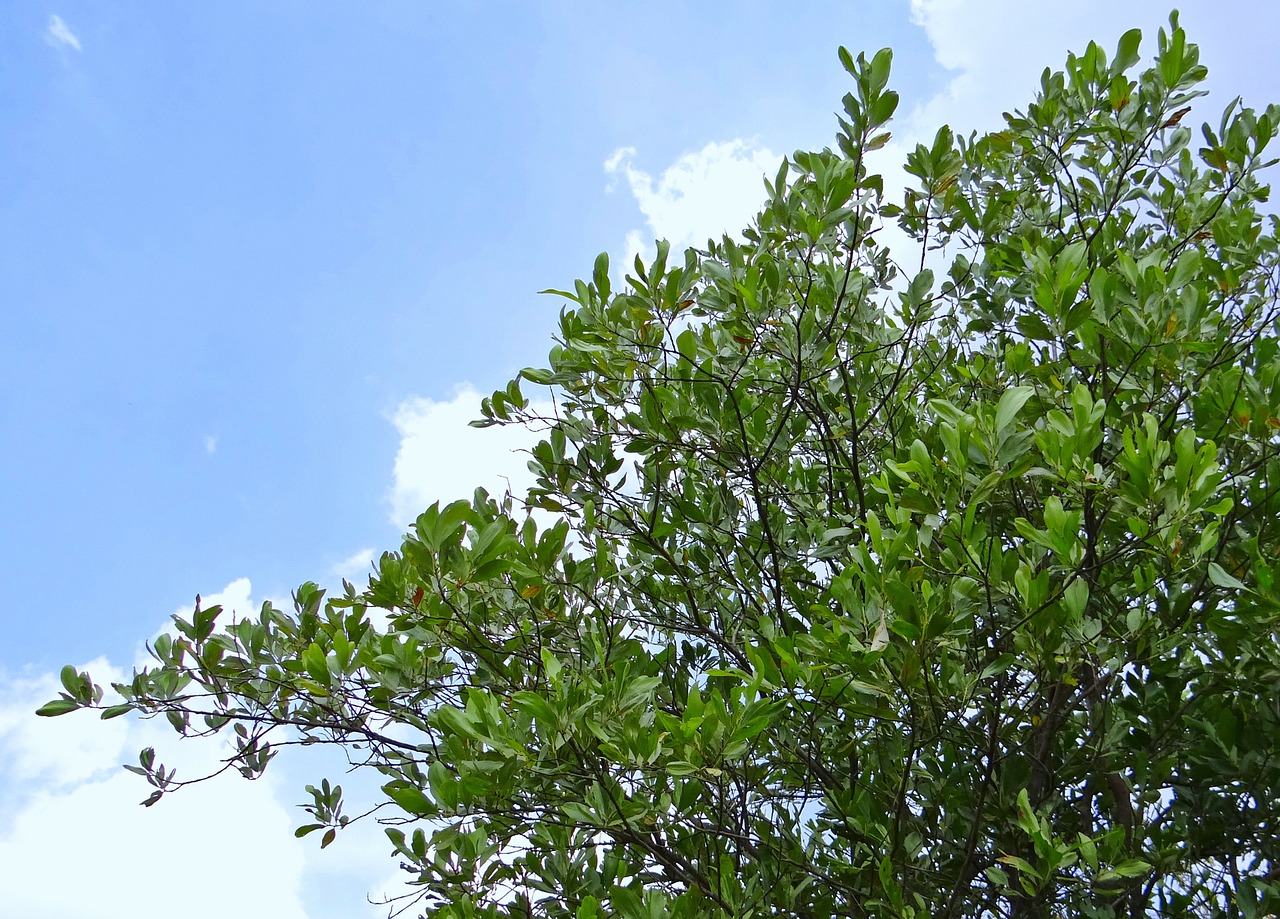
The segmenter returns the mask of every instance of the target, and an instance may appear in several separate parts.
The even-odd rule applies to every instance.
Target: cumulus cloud
[[[775,175],[782,157],[748,140],[736,139],[709,143],[700,150],[682,155],[656,177],[635,166],[636,149],[631,147],[618,148],[603,164],[606,174],[624,179],[645,218],[647,230],[634,229],[627,234],[624,265],[629,266],[637,253],[651,253],[649,239],[667,239],[676,253],[727,233],[736,234],[749,224],[766,198],[762,179]]]
[[[157,726],[148,724],[127,730],[117,755],[97,761],[101,768],[113,767],[110,776],[60,789],[40,788],[28,792],[0,833],[0,899],[11,914],[57,919],[90,916],[100,919],[122,919],[162,909],[163,904],[183,903],[182,914],[191,919],[214,919],[225,915],[228,903],[217,897],[191,896],[214,870],[235,878],[236,899],[252,903],[266,915],[302,919],[307,915],[300,894],[304,853],[291,836],[292,817],[276,796],[274,782],[215,781],[189,789],[146,810],[136,804],[147,790],[139,779],[118,769],[119,761],[142,745],[164,741]],[[50,872],[56,864],[74,872],[75,883],[67,883]],[[216,758],[206,753],[197,767],[213,766]]]
[[[166,722],[123,717],[105,723],[85,712],[49,719],[36,718],[33,711],[60,691],[57,675],[50,673],[16,677],[0,675],[0,865],[0,899],[8,914],[56,919],[90,916],[100,919],[123,919],[181,903],[183,916],[201,919],[225,916],[229,899],[192,894],[212,871],[234,879],[236,901],[254,904],[254,911],[286,919],[305,919],[303,884],[307,845],[293,838],[294,808],[284,802],[275,775],[252,783],[228,776],[185,789],[147,809],[137,805],[150,789],[140,778],[121,770],[120,763],[134,762],[141,747],[155,746],[160,760],[178,768],[180,776],[193,776],[215,770],[226,750],[218,739],[179,741]],[[242,578],[203,602],[243,612],[252,610],[249,581]],[[103,683],[125,679],[125,669],[100,658],[82,667]],[[58,877],[53,871],[74,873],[75,884]]]
[[[79,39],[71,30],[60,16],[53,13],[50,17],[45,35],[48,42],[52,45],[69,47],[78,52],[83,50]]]
[[[83,723],[74,723],[71,718],[39,719],[31,715],[35,708],[58,695],[61,685],[56,674],[46,673],[28,678],[12,678],[0,683],[0,742],[5,750],[3,773],[7,779],[19,784],[34,782],[55,789],[84,782],[102,776],[104,764],[113,762],[127,729],[125,723],[118,720],[104,724],[91,731],[83,731]],[[117,681],[123,678],[123,671],[113,666],[104,658],[98,658],[83,667],[104,681]]]
[[[519,499],[535,481],[527,466],[527,457],[520,452],[531,448],[541,437],[519,426],[469,427],[469,423],[480,416],[481,395],[469,383],[458,386],[452,399],[443,402],[418,396],[399,404],[391,419],[402,437],[393,469],[393,485],[389,494],[392,522],[404,527],[435,501],[445,504],[458,499],[470,499],[477,487],[483,487],[495,498],[509,491]],[[552,413],[551,404],[534,406],[543,415]]]

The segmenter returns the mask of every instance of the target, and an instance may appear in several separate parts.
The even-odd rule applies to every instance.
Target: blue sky
[[[926,54],[925,37],[892,2],[868,20],[848,5],[816,4],[789,16],[788,39],[780,42],[769,6],[651,6],[643,19],[572,4],[107,4],[8,3],[0,14],[0,305],[1,437],[4,522],[15,538],[0,556],[0,610],[14,610],[0,664],[48,666],[95,653],[127,654],[161,613],[240,576],[281,594],[366,545],[391,546],[398,535],[383,506],[398,435],[385,416],[412,395],[449,399],[460,381],[490,390],[545,355],[558,304],[535,291],[568,284],[639,222],[634,200],[608,188],[602,164],[618,147],[634,146],[636,164],[662,166],[710,141],[746,137],[773,151],[826,142],[844,85],[832,39]],[[918,96],[944,78],[937,65],[902,75],[903,91]],[[55,14],[80,48],[48,31]]]
[[[66,661],[129,670],[144,640],[200,591],[246,609],[311,579],[361,578],[372,552],[394,547],[406,522],[429,502],[520,479],[519,438],[466,429],[478,397],[545,356],[559,304],[536,290],[570,285],[603,249],[620,259],[661,235],[682,246],[743,225],[763,195],[759,177],[786,151],[829,144],[846,82],[834,49],[896,49],[894,86],[904,97],[890,155],[947,121],[960,129],[997,127],[1000,111],[1027,103],[1041,70],[1096,37],[1109,50],[1124,28],[1143,26],[1149,55],[1166,6],[1143,2],[1046,4],[992,0],[654,4],[365,2],[144,3],[11,1],[0,7],[0,585],[0,898],[26,916],[122,916],[166,890],[188,891],[195,856],[236,863],[266,914],[315,918],[357,914],[367,891],[395,872],[381,842],[319,854],[290,837],[305,768],[253,786],[227,780],[142,812],[143,787],[116,767],[157,734],[149,724],[33,721],[29,710],[54,692],[51,675]],[[1212,110],[1239,93],[1255,107],[1280,99],[1273,47],[1280,19],[1272,3],[1184,2],[1183,21],[1211,70]],[[100,854],[161,837],[175,873],[156,872],[152,896],[89,857],[92,899],[67,889],[56,864],[63,824],[74,822],[80,845]],[[215,812],[250,821],[193,832]],[[186,916],[221,915],[225,902],[184,906]],[[255,850],[245,850],[238,830],[252,824]]]

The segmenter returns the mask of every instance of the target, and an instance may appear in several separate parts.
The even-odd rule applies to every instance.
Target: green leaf
[[[1041,832],[1035,811],[1030,804],[1028,791],[1024,788],[1019,791],[1017,798],[1017,818],[1019,826],[1028,834],[1034,837]]]
[[[484,742],[490,739],[481,732],[464,711],[454,706],[443,706],[434,712],[434,721],[444,730],[470,739]]]
[[[997,861],[1015,868],[1024,874],[1036,879],[1041,877],[1040,873],[1027,861],[1020,857],[1006,855],[998,858]]]
[[[931,269],[924,269],[913,278],[908,287],[908,302],[915,306],[921,304],[928,298],[934,283],[934,275]]]
[[[73,665],[65,665],[60,672],[60,681],[67,693],[74,698],[80,698],[83,690],[83,683],[80,675]]]
[[[892,136],[890,132],[884,132],[869,139],[863,149],[869,152],[880,149],[887,145]]]
[[[545,295],[556,295],[575,302],[581,302],[576,294],[562,290],[550,288],[537,291],[538,294]]]
[[[1125,32],[1119,40],[1113,64],[1113,72],[1122,73],[1126,71],[1139,61],[1139,49],[1142,37],[1142,30],[1134,28]]]
[[[1035,392],[1034,386],[1016,386],[1007,389],[1000,399],[996,411],[996,427],[997,433],[1002,432],[1010,425],[1021,409]]]
[[[887,84],[891,72],[893,53],[891,48],[885,47],[876,52],[870,62],[869,69],[872,93],[879,94]]]
[[[696,363],[697,359],[697,338],[695,332],[691,329],[684,329],[677,337],[676,342],[678,351],[682,357],[692,363]]]
[[[397,805],[411,815],[421,817],[432,817],[438,815],[438,808],[417,788],[410,785],[384,786],[384,791],[394,800]]]
[[[1036,313],[1024,313],[1017,316],[1015,320],[1015,325],[1020,332],[1028,338],[1034,341],[1048,341],[1055,338],[1055,334],[1046,323],[1042,316]]]
[[[308,673],[315,682],[322,686],[328,686],[331,677],[325,653],[316,642],[312,642],[302,655],[302,660]]]
[[[554,378],[554,374],[551,370],[528,367],[519,372],[519,377],[536,384],[541,385],[550,385]]]
[[[1211,582],[1216,586],[1228,589],[1239,590],[1248,590],[1247,586],[1229,573],[1216,562],[1210,562],[1208,565],[1208,576]]]
[[[601,252],[596,258],[593,270],[593,282],[599,294],[601,300],[608,300],[611,290],[609,276],[609,258],[607,252]]]
[[[854,60],[850,52],[843,46],[838,47],[838,54],[840,61],[846,72],[855,77],[859,74],[858,73]]]
[[[1082,616],[1087,606],[1089,595],[1089,585],[1083,578],[1076,578],[1066,588],[1064,592],[1064,601],[1073,618],[1078,619]]]
[[[1098,869],[1098,857],[1096,847],[1094,841],[1082,833],[1078,833],[1078,848],[1085,861],[1095,873]]]
[[[81,707],[80,703],[72,699],[59,699],[48,702],[36,711],[37,715],[43,717],[55,717],[76,710]]]
[[[1103,882],[1126,878],[1132,878],[1144,876],[1149,872],[1152,866],[1147,862],[1140,859],[1130,859],[1115,865],[1110,869],[1101,872],[1095,878],[1095,882]]]
[[[561,805],[561,810],[570,821],[583,826],[597,826],[597,816],[583,804],[576,802],[567,802]]]
[[[538,693],[527,691],[519,691],[512,694],[512,700],[518,709],[541,722],[545,727],[554,727],[559,720],[558,714],[547,699]]]
[[[1184,71],[1185,36],[1180,28],[1172,31],[1171,40],[1168,46],[1160,57],[1159,62],[1162,76],[1166,86],[1173,87],[1179,83]]]

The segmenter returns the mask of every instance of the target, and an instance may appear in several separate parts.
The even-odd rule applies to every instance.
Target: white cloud
[[[67,46],[78,52],[83,50],[79,39],[71,30],[60,16],[53,13],[50,17],[45,35],[48,42],[55,46]]]
[[[611,175],[615,175],[623,165],[625,161],[636,155],[636,147],[626,146],[617,148],[606,160],[603,166],[606,173]],[[606,189],[612,193],[616,185],[612,180]]]
[[[404,527],[437,500],[443,505],[458,499],[470,500],[477,487],[483,487],[495,498],[509,491],[520,500],[535,479],[527,467],[527,457],[519,451],[530,449],[539,439],[539,435],[517,425],[473,428],[468,423],[480,417],[481,396],[469,383],[458,387],[453,398],[443,402],[417,396],[400,404],[391,418],[402,437],[394,466],[394,482],[389,495],[392,522]],[[535,406],[540,413],[549,414],[553,407],[548,404]]]
[[[1082,0],[1069,4],[1028,3],[1023,0],[911,0],[911,20],[924,29],[938,63],[955,73],[944,89],[899,122],[894,134],[913,143],[931,138],[938,126],[946,122],[961,132],[993,130],[1002,126],[1001,113],[1026,106],[1035,94],[1043,68],[1062,69],[1068,52],[1082,53],[1090,41],[1097,41],[1110,57],[1121,34],[1131,28],[1142,29],[1142,66],[1149,66],[1155,54],[1157,31],[1167,27],[1171,4],[1165,0]],[[1243,0],[1194,1],[1181,4],[1180,21],[1190,41],[1201,46],[1201,62],[1210,68],[1208,84],[1216,95],[1204,105],[1204,116],[1212,121],[1230,99],[1243,93],[1247,104],[1259,107],[1275,100],[1279,83],[1276,69],[1265,65],[1274,54],[1272,37],[1280,26],[1280,7]]]
[[[252,598],[252,585],[249,578],[242,577],[234,580],[216,594],[201,595],[201,608],[207,609],[215,605],[222,606],[223,612],[219,618],[218,622],[229,622],[232,615],[242,618],[256,613],[258,609]],[[134,666],[140,667],[152,665],[154,661],[144,649],[140,649]],[[190,620],[194,610],[194,605],[186,605],[174,611],[175,615]],[[172,623],[168,621],[156,634],[169,631]]]
[[[961,134],[997,130],[1003,126],[1003,113],[1026,108],[1038,90],[1043,69],[1062,70],[1069,52],[1081,53],[1095,40],[1110,57],[1121,34],[1134,27],[1142,30],[1142,67],[1149,66],[1156,52],[1157,32],[1168,25],[1169,4],[1164,0],[1133,0],[1122,4],[1104,0],[1081,0],[1072,4],[1027,3],[1023,0],[911,0],[911,20],[923,29],[938,63],[953,74],[943,89],[911,112],[902,111],[893,127],[894,140],[872,160],[872,167],[884,175],[887,198],[897,201],[909,178],[903,168],[907,152],[918,143],[930,143],[939,127],[945,123]],[[1278,92],[1274,68],[1258,67],[1256,61],[1269,60],[1273,52],[1266,39],[1280,26],[1280,12],[1238,0],[1221,0],[1215,3],[1184,3],[1181,21],[1190,41],[1201,45],[1201,62],[1208,65],[1215,96],[1196,110],[1212,122],[1227,100],[1243,92],[1247,103],[1258,106],[1273,100]],[[919,264],[919,254],[895,224],[889,224],[878,236],[912,275]],[[1252,21],[1256,27],[1242,32],[1234,23]],[[936,269],[946,262],[945,256],[936,256]]]
[[[151,790],[142,779],[120,769],[120,763],[135,762],[139,748],[156,746],[158,759],[188,778],[215,770],[226,751],[219,740],[182,740],[163,722],[124,717],[103,723],[87,711],[49,719],[36,718],[33,710],[59,693],[60,684],[55,673],[22,678],[0,677],[0,865],[0,900],[7,915],[63,919],[86,916],[114,919],[167,910],[175,902],[188,919],[212,919],[226,915],[229,898],[192,894],[215,872],[233,872],[236,900],[254,904],[254,911],[284,919],[305,919],[304,876],[309,845],[291,835],[297,812],[282,800],[279,778],[270,774],[252,784],[228,775],[180,791],[147,809],[137,804]],[[203,600],[245,613],[252,611],[249,581],[241,579]],[[100,684],[125,679],[125,670],[101,658],[84,666]],[[76,883],[65,881],[70,870]]]
[[[1155,52],[1157,30],[1168,24],[1168,0],[1132,0],[1121,5],[1110,0],[1082,0],[1073,4],[1028,3],[1023,0],[910,0],[910,20],[924,30],[936,61],[953,74],[941,91],[911,111],[901,111],[893,128],[894,141],[872,158],[871,167],[884,174],[887,197],[897,201],[908,178],[902,166],[908,149],[930,141],[943,123],[962,134],[999,129],[1004,112],[1024,108],[1034,97],[1044,67],[1061,68],[1069,51],[1081,52],[1094,39],[1110,54],[1122,32],[1135,27],[1143,31],[1142,57],[1149,62]],[[746,226],[764,200],[761,176],[772,177],[781,157],[746,140],[732,139],[682,156],[655,177],[633,165],[638,152],[634,146],[619,147],[602,163],[613,191],[617,177],[624,178],[646,221],[646,230],[629,230],[625,240],[624,272],[638,252],[650,258],[652,237],[669,239],[674,252]],[[1210,66],[1210,86],[1225,74],[1224,98],[1206,106],[1206,113],[1238,93],[1244,93],[1248,104],[1263,105],[1277,95],[1275,70],[1252,65],[1271,56],[1266,39],[1280,23],[1280,11],[1239,0],[1221,0],[1215,3],[1184,3],[1182,21],[1190,39],[1202,46],[1202,61]],[[880,237],[910,269],[919,262],[895,224],[883,228]],[[1255,22],[1257,27],[1242,33],[1233,23]],[[914,66],[910,60],[898,59],[897,68]]]
[[[762,180],[775,174],[782,157],[750,141],[737,139],[721,143],[709,143],[699,151],[682,155],[656,178],[634,165],[635,148],[619,147],[603,164],[606,174],[624,177],[645,218],[648,234],[638,229],[628,232],[623,264],[628,270],[636,253],[651,254],[649,239],[667,239],[676,253],[690,246],[703,246],[709,238],[718,238],[727,232],[735,235],[750,223],[766,199]]]
[[[157,725],[135,726],[126,733],[118,755],[98,761],[101,768],[111,768],[111,776],[57,790],[42,788],[22,794],[17,812],[0,833],[0,898],[10,915],[56,919],[87,916],[112,919],[164,911],[164,904],[183,903],[182,914],[189,919],[212,919],[226,915],[228,900],[191,894],[208,883],[209,870],[230,870],[234,860],[237,900],[253,903],[265,915],[302,919],[306,916],[300,893],[305,853],[292,836],[292,816],[275,796],[275,783],[269,778],[252,784],[230,777],[189,788],[149,809],[137,805],[148,789],[142,780],[118,768],[121,758],[133,759],[139,746],[163,740]],[[214,757],[206,754],[196,766],[214,766]],[[67,865],[73,865],[75,883],[66,883]],[[84,731],[100,729],[101,725],[85,723]]]
[[[47,673],[32,678],[4,680],[0,693],[0,741],[5,752],[2,775],[18,783],[36,782],[54,788],[77,784],[101,776],[106,763],[113,763],[128,727],[120,720],[94,726],[94,730],[85,732],[83,721],[76,723],[69,717],[42,720],[31,715],[39,705],[56,697],[62,689],[57,674]],[[102,681],[119,681],[124,675],[120,669],[112,666],[102,657],[79,669],[87,669]]]
[[[1070,5],[1028,3],[1023,0],[910,0],[910,20],[924,30],[937,62],[954,74],[942,90],[910,112],[902,111],[893,129],[894,141],[880,153],[873,166],[885,174],[887,192],[895,199],[907,176],[901,167],[906,151],[917,143],[931,141],[939,126],[948,124],[961,133],[999,129],[1003,112],[1025,107],[1033,97],[1045,65],[1060,69],[1069,51],[1081,51],[1095,39],[1110,53],[1122,32],[1136,26],[1144,31],[1143,55],[1149,60],[1154,53],[1156,30],[1167,23],[1168,5],[1164,0],[1135,0],[1121,5],[1105,0],[1086,0]],[[782,157],[749,141],[738,139],[708,144],[697,152],[685,154],[656,176],[635,166],[636,147],[620,146],[602,163],[613,191],[617,177],[624,178],[645,219],[647,230],[633,229],[626,236],[624,265],[629,267],[634,254],[652,255],[651,238],[667,238],[675,252],[747,225],[765,200],[761,177],[772,177]],[[1186,11],[1183,21],[1191,39],[1204,45],[1207,59],[1230,63],[1232,55],[1211,53],[1239,30],[1226,31],[1197,7]],[[1223,0],[1232,9],[1247,4]],[[898,60],[897,67],[912,66],[910,61]]]
[[[956,73],[946,88],[905,118],[900,126],[903,139],[914,143],[929,139],[944,122],[961,132],[997,130],[1002,124],[1001,113],[1024,107],[1032,99],[1045,66],[1060,70],[1068,52],[1081,52],[1094,39],[1110,54],[1118,37],[1129,28],[1142,28],[1144,36],[1143,53],[1148,58],[1154,53],[1156,29],[1167,22],[1169,4],[1163,0],[1132,0],[1123,4],[1086,0],[1070,4],[1027,3],[1023,0],[911,0],[911,21],[923,28],[939,64]]]
[[[214,435],[205,436],[204,443],[206,453],[211,455],[217,450],[217,439]]]
[[[370,571],[376,552],[371,548],[366,548],[358,551],[331,566],[330,573],[336,578],[349,581],[359,587]]]

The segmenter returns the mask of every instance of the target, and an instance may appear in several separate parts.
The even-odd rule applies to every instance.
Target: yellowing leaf
[[[873,638],[870,648],[872,652],[880,651],[889,644],[890,637],[885,618],[882,613],[878,628]]]

